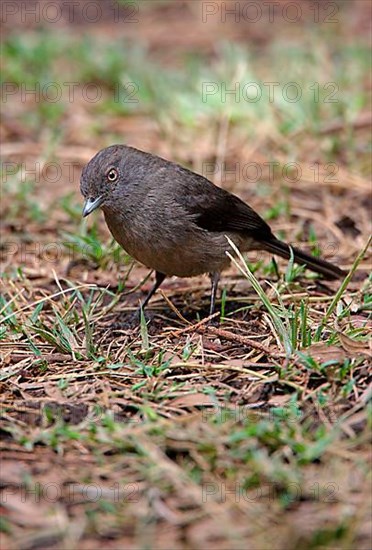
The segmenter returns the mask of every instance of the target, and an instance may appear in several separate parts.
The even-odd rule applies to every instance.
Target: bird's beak
[[[103,200],[103,196],[98,196],[100,197],[94,198],[90,197],[86,199],[83,209],[82,214],[83,218],[87,216],[95,210],[102,204]]]

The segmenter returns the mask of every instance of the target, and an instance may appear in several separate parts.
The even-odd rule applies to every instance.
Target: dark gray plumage
[[[156,271],[156,282],[143,304],[144,307],[166,276],[189,277],[209,272],[212,280],[211,313],[214,309],[215,298],[220,272],[230,264],[225,252],[229,249],[225,235],[229,236],[242,252],[250,250],[264,250],[288,259],[290,255],[289,246],[275,237],[267,223],[251,208],[236,196],[216,186],[205,178],[177,164],[125,145],[114,145],[98,152],[84,168],[81,177],[81,192],[86,200],[83,211],[85,217],[98,207],[102,208],[108,226],[116,241],[135,259]],[[330,263],[293,248],[295,261],[330,279],[341,278],[346,275],[343,271]]]

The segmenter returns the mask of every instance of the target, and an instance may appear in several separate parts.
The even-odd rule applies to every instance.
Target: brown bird
[[[85,202],[83,210],[84,217],[101,206],[107,224],[115,240],[134,258],[156,272],[156,282],[141,305],[143,309],[167,276],[190,277],[209,272],[212,283],[210,313],[214,312],[217,289],[221,271],[229,265],[227,236],[234,242],[240,251],[261,250],[276,254],[286,259],[290,259],[290,246],[275,237],[267,223],[248,205],[236,196],[218,187],[205,178],[177,164],[125,145],[113,145],[98,152],[83,169],[80,186]],[[292,246],[294,260],[329,279],[344,278],[345,272],[331,263],[311,256]]]

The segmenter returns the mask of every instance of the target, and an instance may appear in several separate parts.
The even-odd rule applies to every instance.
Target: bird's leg
[[[211,290],[210,311],[210,315],[213,315],[215,308],[216,301],[216,297],[218,286],[218,285],[220,278],[220,272],[214,272],[209,274],[211,281]]]
[[[130,315],[130,318],[125,320],[125,322],[119,322],[115,323],[114,329],[129,329],[136,328],[141,318],[141,310],[143,311],[151,298],[162,283],[167,275],[156,271],[155,282],[153,286],[148,293],[145,299],[137,309],[135,312]]]
[[[155,281],[155,282],[153,286],[142,303],[138,311],[139,315],[142,308],[143,311],[147,305],[149,301],[156,291],[160,286],[166,277],[166,275],[157,271],[156,270]]]

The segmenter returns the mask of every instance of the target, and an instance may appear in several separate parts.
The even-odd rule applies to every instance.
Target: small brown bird
[[[231,263],[225,252],[229,249],[226,235],[234,242],[240,251],[263,250],[290,259],[290,246],[275,237],[267,223],[249,206],[236,196],[218,187],[205,178],[177,164],[125,145],[113,145],[98,152],[83,169],[80,185],[85,201],[83,212],[84,218],[100,206],[103,210],[106,222],[114,238],[133,258],[156,271],[156,281],[141,306],[145,307],[166,276],[190,277],[205,273],[210,274],[212,284],[210,313],[214,311],[217,289],[221,271]],[[341,269],[324,260],[313,257],[293,247],[294,260],[329,279],[343,278],[346,274]]]

